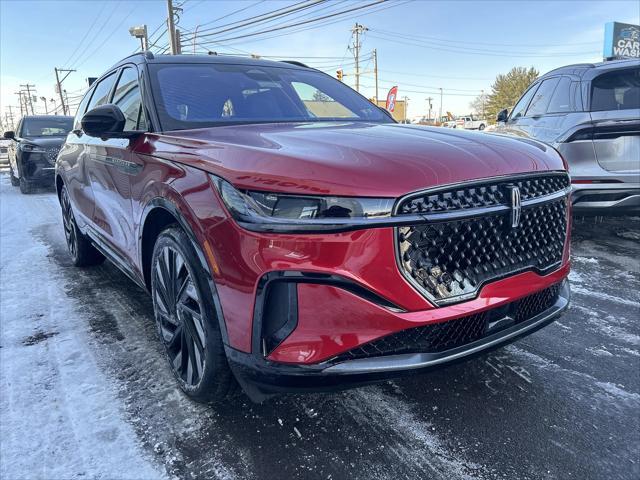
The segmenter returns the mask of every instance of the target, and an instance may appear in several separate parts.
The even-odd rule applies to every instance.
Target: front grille
[[[507,189],[512,186],[517,186],[520,190],[522,200],[524,201],[555,193],[569,187],[571,182],[566,174],[553,174],[548,175],[518,178],[507,180],[497,180],[489,183],[477,184],[455,188],[450,187],[411,196],[400,205],[397,214],[413,214],[439,212],[447,212],[472,208],[480,208],[501,205],[509,205],[510,198],[507,193]]]
[[[567,229],[567,196],[555,197],[545,202],[542,197],[563,191],[570,183],[566,174],[559,174],[500,181],[407,198],[398,208],[397,214],[412,213],[432,213],[431,221],[397,228],[397,244],[400,268],[405,276],[419,291],[436,304],[449,304],[474,297],[483,284],[526,270],[546,273],[559,265],[562,259]],[[519,185],[523,205],[519,225],[512,228],[511,209],[504,206],[511,201],[510,188]],[[492,209],[469,218],[455,219],[437,218],[465,208],[485,208],[500,206],[499,212]],[[525,203],[535,199],[534,204]]]
[[[60,149],[56,147],[50,147],[45,150],[45,155],[50,164],[55,164],[57,157],[58,154]]]
[[[561,284],[557,284],[543,290],[508,304],[489,310],[448,321],[404,330],[378,339],[339,355],[336,360],[341,361],[387,355],[417,353],[437,353],[457,348],[481,339],[499,331],[530,319],[552,307],[558,299]],[[499,321],[498,327],[493,326]]]

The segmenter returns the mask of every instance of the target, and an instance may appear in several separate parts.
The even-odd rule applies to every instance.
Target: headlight
[[[45,153],[45,150],[39,146],[31,144],[29,144],[21,143],[19,146],[20,150],[27,152],[38,153]]]
[[[242,226],[250,230],[280,232],[340,231],[391,224],[391,215],[394,199],[384,198],[360,198],[286,194],[252,191],[240,191],[221,178],[210,175],[225,205],[235,220]]]

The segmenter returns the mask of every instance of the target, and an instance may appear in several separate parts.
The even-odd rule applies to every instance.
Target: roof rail
[[[309,66],[301,62],[293,60],[283,60],[282,63],[292,64],[293,65],[302,67],[306,68],[310,68]]]

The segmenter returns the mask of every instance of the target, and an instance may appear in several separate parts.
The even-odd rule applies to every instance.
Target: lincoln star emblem
[[[516,228],[520,225],[521,211],[522,208],[521,203],[521,196],[520,192],[519,187],[515,186],[511,186],[509,187],[511,194],[511,228]]]

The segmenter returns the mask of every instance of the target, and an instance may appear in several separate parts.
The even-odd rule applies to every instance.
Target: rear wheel
[[[485,125],[484,124],[480,124],[479,129],[481,131],[485,129]]]
[[[236,383],[228,365],[223,345],[216,312],[212,300],[213,296],[199,260],[189,238],[179,227],[171,226],[161,233],[154,247],[151,278],[152,296],[157,327],[172,370],[183,391],[190,397],[199,402],[214,403],[223,401],[228,395],[236,390]]]
[[[64,230],[67,246],[74,265],[78,267],[88,266],[100,264],[104,261],[104,256],[95,248],[87,237],[81,233],[76,223],[68,193],[66,187],[63,186],[60,193]]]

